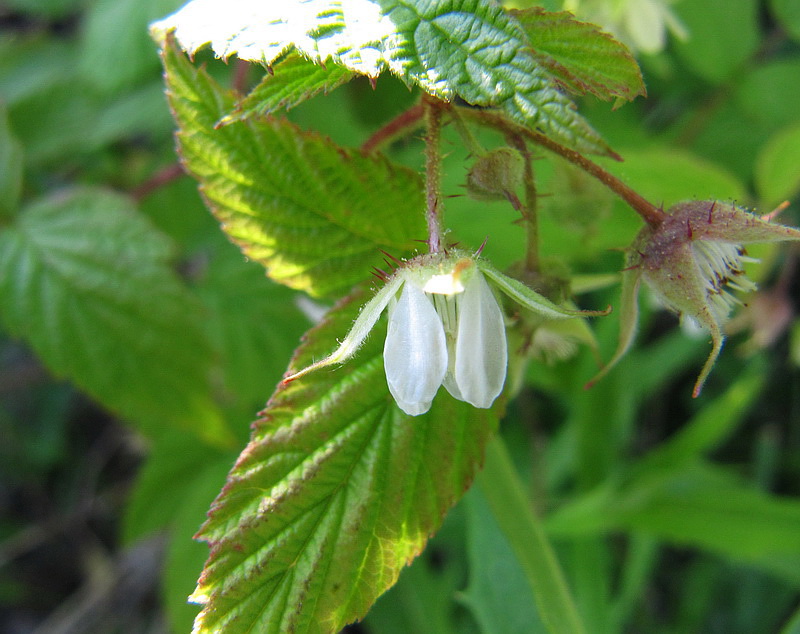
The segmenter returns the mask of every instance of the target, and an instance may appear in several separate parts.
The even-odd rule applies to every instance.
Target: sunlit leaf
[[[415,417],[405,416],[395,405],[388,392],[382,364],[383,326],[379,327],[356,357],[339,370],[320,370],[277,389],[257,425],[250,443],[241,455],[199,536],[211,543],[211,554],[193,598],[206,604],[195,625],[195,632],[338,632],[345,624],[363,616],[377,597],[395,582],[401,569],[419,553],[446,513],[470,484],[482,460],[484,446],[496,423],[495,415],[454,400],[442,389],[429,413]],[[296,371],[328,352],[335,338],[347,330],[364,296],[338,306],[320,326],[312,330],[291,367]]]
[[[326,93],[353,78],[353,73],[342,66],[332,65],[325,67],[307,60],[299,56],[291,56],[273,67],[262,80],[236,107],[236,111],[223,119],[224,122],[251,117],[267,115],[279,110],[291,108],[321,92]]]
[[[270,3],[247,0],[193,0],[179,11],[151,26],[152,35],[163,42],[171,30],[182,49],[192,54],[209,42],[216,55],[225,58],[235,54],[241,59],[270,64],[292,49],[316,63],[340,65],[352,72],[375,77],[387,69],[410,84],[416,84],[430,94],[448,101],[458,97],[473,105],[497,107],[520,123],[536,128],[582,151],[606,153],[609,148],[557,88],[548,71],[532,55],[522,27],[505,10],[486,0],[435,0],[424,3],[401,0],[365,0]]]
[[[372,266],[385,266],[380,249],[399,255],[415,248],[415,240],[425,238],[423,186],[418,173],[392,163],[380,155],[365,156],[357,151],[343,148],[316,134],[305,132],[283,119],[237,122],[220,127],[215,125],[232,107],[232,99],[205,72],[196,70],[177,49],[170,47],[164,53],[170,99],[179,127],[180,149],[187,168],[198,178],[204,195],[228,236],[241,247],[247,256],[264,264],[273,280],[315,295],[341,294],[369,276]]]

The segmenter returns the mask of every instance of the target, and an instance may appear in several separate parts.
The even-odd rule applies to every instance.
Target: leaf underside
[[[193,599],[206,604],[195,624],[195,632],[338,632],[344,625],[362,617],[380,594],[394,584],[401,569],[422,550],[427,538],[439,528],[444,515],[469,486],[483,458],[484,445],[497,424],[493,410],[477,410],[453,399],[442,389],[427,415],[411,417],[402,414],[389,395],[382,365],[382,345],[386,327],[381,323],[355,359],[339,370],[320,370],[279,388],[256,424],[251,442],[239,458],[199,535],[211,544],[211,553]],[[330,342],[348,328],[365,297],[359,295],[340,304],[308,336],[291,366],[297,370],[329,352]]]
[[[235,54],[242,59],[270,65],[291,51],[320,65],[339,65],[351,72],[376,77],[385,69],[438,98],[449,101],[458,97],[472,105],[497,108],[519,123],[536,129],[582,152],[609,153],[608,146],[575,109],[574,104],[558,90],[556,80],[532,52],[524,30],[513,16],[493,3],[482,0],[432,0],[424,3],[407,0],[367,0],[294,2],[290,10],[282,3],[235,3],[194,0],[178,12],[151,26],[151,32],[162,43],[171,30],[182,49],[192,54],[209,42],[216,55],[225,58]],[[335,78],[322,83],[336,85]],[[291,98],[302,96],[302,89]]]
[[[227,235],[251,258],[265,265],[272,279],[316,296],[341,295],[369,276],[370,268],[383,264],[381,249],[398,255],[410,252],[426,234],[423,219],[423,187],[419,174],[379,156],[365,156],[355,150],[343,148],[316,134],[303,131],[284,119],[269,118],[257,121],[237,121],[221,127],[215,124],[233,107],[232,96],[221,89],[203,70],[195,69],[175,47],[169,46],[163,51],[169,97],[179,128],[179,144],[184,163],[201,183],[201,190]]]

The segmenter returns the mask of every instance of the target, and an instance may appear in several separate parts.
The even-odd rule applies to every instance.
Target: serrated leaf
[[[23,150],[20,143],[13,134],[8,121],[6,108],[0,102],[0,216],[12,216],[16,211],[19,204],[22,185],[23,169]]]
[[[220,414],[209,396],[208,372],[211,354],[201,330],[197,302],[167,265],[172,245],[138,213],[129,199],[100,189],[78,189],[36,203],[21,211],[14,224],[0,229],[0,317],[10,333],[27,341],[55,374],[68,377],[104,405],[147,430],[174,424],[217,442],[230,440]]]
[[[232,99],[204,71],[195,69],[173,46],[164,51],[169,96],[179,127],[180,150],[187,168],[200,180],[203,194],[229,237],[251,258],[265,265],[272,279],[317,296],[342,294],[367,277],[372,266],[383,265],[380,249],[399,254],[410,251],[425,236],[423,186],[419,175],[378,155],[366,156],[355,150],[339,147],[324,137],[303,131],[284,119],[238,122],[217,128],[216,123],[232,108]]]
[[[350,80],[353,76],[352,72],[339,65],[322,66],[309,61],[299,56],[293,55],[274,66],[271,72],[266,74],[260,83],[240,102],[236,106],[236,111],[223,119],[223,123],[255,116],[264,116],[283,109],[288,110],[302,102],[320,93],[327,93]]]
[[[555,79],[569,90],[578,95],[589,93],[601,99],[609,100],[617,98],[632,100],[639,95],[647,96],[640,68],[635,59],[626,46],[593,24],[579,21],[569,12],[548,12],[538,7],[521,11],[515,11],[511,14],[520,22],[533,49],[533,54],[537,61],[551,72]]]
[[[547,71],[533,58],[521,27],[504,9],[486,0],[433,0],[424,3],[405,0],[364,0],[269,3],[241,0],[233,5],[227,0],[193,0],[178,12],[152,25],[151,32],[162,43],[172,29],[181,47],[191,54],[209,42],[217,55],[225,58],[235,54],[241,59],[270,64],[291,49],[317,63],[334,63],[354,72],[376,77],[386,68],[406,82],[416,84],[430,94],[448,101],[458,97],[473,105],[499,108],[522,125],[532,126],[581,151],[607,153],[610,148],[576,111],[572,103],[558,89]]]
[[[195,632],[264,633],[338,632],[345,624],[363,616],[377,597],[395,582],[401,569],[421,551],[428,537],[440,526],[443,516],[465,491],[482,461],[485,444],[497,424],[492,410],[477,410],[452,398],[442,389],[428,414],[416,417],[404,416],[390,397],[383,369],[382,349],[386,326],[380,325],[355,359],[338,371],[320,371],[278,388],[256,426],[250,443],[240,457],[199,535],[211,544],[211,554],[193,598],[207,604],[195,624]],[[296,371],[328,352],[335,337],[347,330],[364,298],[362,294],[341,304],[310,334],[291,366]]]

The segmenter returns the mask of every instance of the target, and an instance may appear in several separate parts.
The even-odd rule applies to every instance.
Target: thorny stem
[[[521,211],[526,229],[526,241],[525,270],[531,272],[540,272],[539,253],[538,195],[533,170],[531,154],[527,147],[523,138],[518,135],[511,135],[508,139],[510,143],[524,157],[524,175],[525,201]]]
[[[417,104],[400,114],[370,136],[361,146],[361,150],[365,153],[370,153],[391,142],[402,135],[408,133],[414,129],[422,125],[424,110],[422,104]]]
[[[440,177],[441,155],[439,147],[442,119],[442,103],[432,98],[425,97],[422,104],[424,111],[426,127],[425,144],[426,200],[426,219],[428,230],[428,245],[430,253],[438,253],[441,249],[442,233],[440,213]]]
[[[542,134],[512,123],[499,114],[484,110],[470,109],[462,109],[462,113],[472,117],[478,122],[504,132],[508,135],[517,135],[526,137],[535,143],[561,156],[596,178],[621,198],[652,227],[657,227],[664,221],[667,216],[665,212],[651,203],[620,180],[600,166],[576,151],[561,145]]]

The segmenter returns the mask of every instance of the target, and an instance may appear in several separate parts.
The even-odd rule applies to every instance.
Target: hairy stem
[[[508,139],[510,143],[524,157],[524,177],[525,199],[524,204],[521,208],[521,212],[526,229],[526,242],[525,269],[529,272],[539,272],[540,268],[539,253],[538,194],[533,170],[532,157],[523,138],[518,135],[511,135]]]
[[[436,253],[442,250],[442,232],[440,212],[440,193],[441,155],[439,147],[441,132],[443,105],[433,98],[425,97],[423,103],[426,127],[425,144],[426,200],[426,219],[428,230],[428,245],[430,253]]]
[[[522,136],[547,149],[561,156],[597,179],[622,199],[653,228],[659,226],[667,216],[665,212],[651,203],[616,177],[597,164],[576,151],[566,147],[556,142],[542,134],[515,124],[509,121],[502,115],[485,110],[469,109],[462,109],[462,113],[471,117],[479,123],[502,131],[509,135],[517,135]]]

